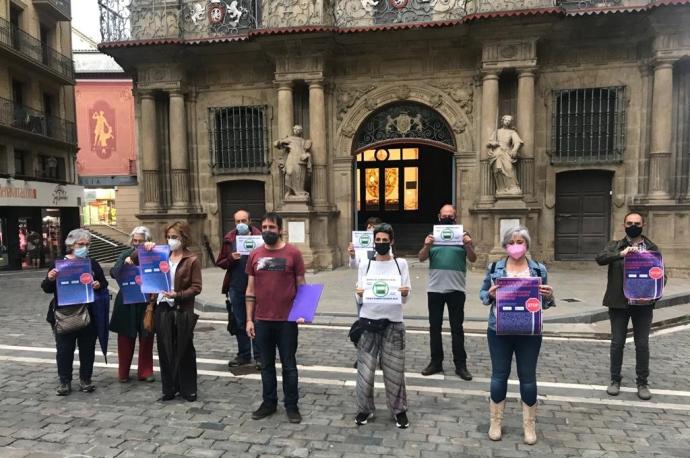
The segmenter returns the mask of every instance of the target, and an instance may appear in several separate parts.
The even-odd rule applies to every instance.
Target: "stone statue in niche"
[[[309,194],[305,188],[307,176],[311,172],[312,166],[312,157],[311,155],[312,141],[302,137],[303,129],[300,125],[293,126],[293,134],[275,142],[273,146],[284,151],[284,156],[279,162],[279,167],[284,175],[286,192],[284,197],[288,199],[292,197],[308,198]]]
[[[492,135],[487,146],[489,150],[490,165],[495,179],[496,187],[496,196],[513,196],[523,194],[517,179],[515,166],[518,160],[518,152],[524,142],[512,126],[513,117],[509,115],[504,115],[501,119],[501,125]]]

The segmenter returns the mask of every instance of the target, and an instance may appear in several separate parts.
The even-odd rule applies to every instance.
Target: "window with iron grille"
[[[263,172],[267,170],[268,123],[266,118],[267,106],[240,106],[238,107],[225,107],[209,108],[209,129],[211,153],[213,160],[214,173],[232,173]]]
[[[603,88],[594,88],[559,90],[553,92],[552,148],[552,163],[587,163],[618,162],[622,161],[625,147],[625,108],[623,87],[607,87]]]

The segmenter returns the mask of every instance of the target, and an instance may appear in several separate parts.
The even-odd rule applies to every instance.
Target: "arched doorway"
[[[555,260],[592,260],[601,250],[609,240],[611,211],[612,172],[600,170],[586,170],[559,173],[556,177],[555,249]]]
[[[455,187],[453,153],[455,149],[454,137],[446,122],[437,112],[426,106],[415,102],[397,102],[385,106],[368,116],[358,130],[353,145],[355,164],[354,194],[357,228],[363,230],[367,217],[376,216],[393,225],[396,231],[396,253],[401,254],[412,254],[417,252],[429,232],[441,205],[453,201]]]

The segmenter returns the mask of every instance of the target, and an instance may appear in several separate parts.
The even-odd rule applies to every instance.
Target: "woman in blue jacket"
[[[480,293],[480,298],[485,305],[490,305],[487,336],[492,366],[490,410],[491,416],[489,434],[491,440],[501,440],[501,425],[505,404],[508,380],[510,374],[513,354],[515,354],[523,411],[524,443],[531,445],[537,441],[535,426],[536,420],[537,391],[536,368],[542,340],[541,335],[496,335],[496,314],[495,307],[497,284],[497,279],[504,277],[541,277],[540,293],[542,297],[542,307],[546,309],[554,305],[553,290],[547,283],[547,272],[544,265],[525,257],[530,245],[529,231],[524,227],[518,226],[505,232],[501,245],[506,251],[507,257],[491,264],[487,270]]]

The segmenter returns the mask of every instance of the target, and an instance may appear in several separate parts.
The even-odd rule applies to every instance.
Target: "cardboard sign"
[[[433,229],[434,245],[451,246],[463,245],[463,236],[464,234],[463,225],[434,225]]]
[[[56,277],[57,295],[57,306],[60,307],[78,304],[84,304],[94,302],[93,277],[90,259],[74,259],[56,260],[55,267],[58,272]]]
[[[496,334],[501,335],[541,335],[543,314],[542,309],[542,299],[539,289],[541,282],[541,277],[508,277],[497,279],[497,283],[500,287],[496,290]]]
[[[629,301],[638,302],[651,302],[657,300],[662,297],[664,286],[664,268],[663,259],[660,253],[651,251],[641,251],[643,252],[630,253],[624,257],[624,295]]]
[[[252,235],[246,236],[238,235],[236,238],[236,248],[237,252],[241,255],[248,255],[256,248],[265,244],[261,235]]]
[[[144,247],[138,247],[139,264],[139,268],[141,279],[141,293],[155,293],[171,291],[173,288],[170,278],[170,268],[169,261],[170,249],[168,245],[156,245],[151,251],[147,251]]]

